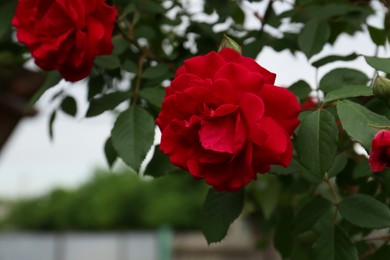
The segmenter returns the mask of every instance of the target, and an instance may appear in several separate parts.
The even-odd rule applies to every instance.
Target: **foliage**
[[[328,0],[256,1],[206,0],[200,7],[205,19],[199,19],[197,13],[187,5],[187,1],[135,0],[112,0],[119,13],[113,37],[114,49],[112,55],[98,58],[87,83],[89,109],[86,116],[90,117],[116,109],[121,103],[125,108],[118,117],[105,150],[110,166],[119,157],[137,171],[143,159],[153,142],[153,118],[157,117],[164,93],[162,89],[173,76],[175,71],[186,58],[216,50],[225,32],[241,44],[243,55],[256,58],[266,46],[278,52],[287,51],[294,55],[305,55],[316,71],[330,64],[338,66],[320,78],[315,78],[320,84],[311,86],[301,79],[290,87],[301,103],[314,95],[319,102],[301,112],[301,124],[293,136],[294,158],[289,167],[272,167],[269,174],[263,175],[246,187],[244,209],[249,214],[253,224],[265,240],[274,240],[277,249],[285,259],[388,259],[390,235],[367,237],[374,229],[389,228],[390,170],[371,174],[366,158],[355,150],[356,143],[361,144],[368,153],[374,136],[380,129],[390,126],[390,102],[373,96],[370,72],[337,65],[336,61],[353,62],[363,56],[355,53],[340,54],[331,47],[342,37],[363,32],[380,51],[388,47],[390,36],[389,1]],[[125,219],[117,219],[114,228],[135,227],[146,224],[132,214],[136,211],[145,212],[149,210],[148,226],[156,225],[156,218],[164,219],[168,204],[153,204],[148,199],[146,183],[136,187],[132,176],[114,176],[96,179],[96,184],[87,184],[79,191],[56,191],[47,197],[21,204],[33,212],[28,219],[24,211],[14,210],[15,218],[21,227],[47,229],[51,227],[88,229],[97,226],[107,228],[111,219],[117,218],[116,211],[124,212]],[[0,34],[0,72],[6,77],[25,60],[25,49],[12,40],[9,13],[15,9],[14,2],[1,2],[0,7]],[[209,243],[221,239],[240,208],[241,200],[231,194],[220,193],[216,198],[214,191],[210,191],[205,202],[205,214],[214,221],[225,213],[218,210],[229,210],[229,215],[220,222],[223,226],[205,232]],[[178,170],[168,163],[168,159],[156,149],[147,173],[155,177],[167,175]],[[163,184],[153,194],[157,199],[169,195],[172,190],[178,190],[191,201],[201,189],[191,182],[191,186]],[[261,1],[265,10],[250,10],[262,25],[260,29],[249,29],[244,25],[246,18],[244,9]],[[382,74],[389,73],[390,58],[365,56],[365,61]],[[109,197],[95,199],[94,187],[107,192],[115,183],[121,187],[113,189],[122,199],[119,205],[110,203]],[[373,12],[374,3],[387,12],[379,29],[368,24],[368,18]],[[186,217],[188,222],[180,222],[180,227],[192,227],[199,213],[196,209],[191,210],[181,204],[180,214]],[[72,116],[76,105],[67,97],[59,93],[54,96],[64,104],[57,108]],[[57,83],[55,75],[49,73],[47,82],[32,101],[33,104],[43,92]],[[50,213],[57,216],[54,224],[40,215],[41,209],[50,204]],[[326,46],[331,48],[331,55],[324,57],[315,56]],[[91,217],[96,208],[101,208],[94,223]],[[121,80],[130,81],[125,87],[118,87]],[[283,2],[285,8],[281,11],[276,7]],[[156,183],[162,183],[164,178],[157,179]],[[215,203],[222,206],[210,209]],[[50,126],[56,117],[54,111]],[[206,229],[213,229],[209,222]],[[385,242],[379,247],[377,241]],[[72,211],[63,211],[69,206]],[[129,178],[125,182],[119,178]]]
[[[206,187],[183,173],[177,173],[157,181],[148,181],[142,180],[133,173],[125,172],[113,174],[115,173],[98,170],[88,182],[73,190],[65,189],[56,189],[45,195],[40,197],[13,202],[10,206],[10,212],[2,223],[3,229],[17,229],[43,231],[88,230],[101,231],[106,230],[155,229],[165,224],[179,230],[184,229],[198,229],[200,225],[198,221]],[[193,192],[187,192],[190,188]]]

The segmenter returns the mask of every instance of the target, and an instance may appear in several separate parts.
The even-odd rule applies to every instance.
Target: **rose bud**
[[[300,112],[300,106],[295,96],[289,90],[274,85],[276,75],[257,64],[254,59],[242,56],[236,51],[230,48],[224,48],[219,52],[211,52],[203,56],[197,56],[184,61],[184,65],[179,67],[169,87],[166,88],[166,94],[162,104],[161,111],[156,121],[162,133],[160,149],[169,156],[171,163],[188,171],[195,178],[203,179],[217,191],[237,191],[252,180],[256,179],[257,173],[265,173],[269,170],[271,165],[281,165],[287,168],[292,158],[292,145],[290,137],[299,123],[298,116]]]
[[[382,99],[386,100],[386,101],[390,99],[390,80],[386,78],[379,75],[377,75],[374,82],[373,88],[373,92],[376,97]]]
[[[372,142],[372,145],[369,157],[369,164],[371,168],[372,171],[375,172],[381,171],[386,168],[390,166],[390,130],[380,130],[375,136]]]

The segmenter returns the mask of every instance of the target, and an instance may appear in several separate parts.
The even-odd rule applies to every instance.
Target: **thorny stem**
[[[132,94],[131,105],[134,106],[136,105],[139,93],[141,82],[142,75],[143,71],[143,66],[145,62],[146,54],[147,53],[143,53],[140,57],[138,61],[138,66],[136,76],[136,81],[135,86],[132,92]]]
[[[334,204],[336,208],[337,209],[340,203],[339,198],[335,189],[327,177],[325,177],[323,181],[326,183],[334,199]],[[337,212],[339,211],[335,210],[335,213],[333,219],[333,223],[335,223],[337,218]]]

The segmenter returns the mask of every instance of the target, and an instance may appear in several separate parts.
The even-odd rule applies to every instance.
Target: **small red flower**
[[[372,142],[372,147],[370,152],[369,161],[370,166],[372,171],[375,172],[381,171],[387,167],[390,167],[390,131],[388,130],[382,130],[377,133]]]
[[[100,55],[107,55],[111,53],[113,47],[111,39],[115,20],[116,20],[117,10],[113,7],[106,4],[104,0],[19,0],[15,15],[12,22],[17,30],[17,37],[20,42],[26,44],[32,55],[35,59],[36,64],[44,70],[58,70],[65,79],[69,81],[77,81],[88,76],[92,68],[95,56]]]
[[[299,123],[297,118],[300,111],[300,106],[295,96],[286,89],[274,86],[275,75],[257,64],[253,59],[242,56],[232,49],[225,48],[219,52],[211,52],[204,56],[199,56],[186,60],[183,65],[177,71],[174,79],[166,90],[166,94],[161,111],[156,121],[162,132],[161,150],[170,157],[170,161],[175,165],[187,170],[196,178],[203,178],[218,191],[236,191],[256,177],[256,173],[266,173],[272,165],[288,166],[292,157],[292,147],[290,136]]]

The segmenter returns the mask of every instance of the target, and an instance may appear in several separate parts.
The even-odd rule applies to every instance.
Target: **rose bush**
[[[295,96],[289,90],[273,85],[276,75],[270,72],[259,65],[253,59],[242,56],[234,50],[229,48],[224,48],[219,53],[211,52],[204,56],[199,56],[186,60],[176,73],[174,79],[166,90],[166,94],[157,122],[162,132],[161,150],[169,156],[172,163],[188,171],[196,178],[203,178],[218,191],[236,191],[256,177],[256,173],[266,173],[272,165],[288,166],[292,157],[292,145],[289,137],[300,122],[297,118],[300,111],[300,106]]]
[[[106,4],[104,0],[92,0],[88,1],[76,0],[19,0],[15,15],[12,22],[17,30],[17,37],[19,41],[27,46],[35,60],[36,64],[44,70],[58,70],[64,78],[69,81],[77,81],[86,77],[90,73],[96,55],[107,55],[111,53],[113,47],[111,39],[115,20],[117,13],[116,9]]]
[[[369,161],[370,167],[373,172],[383,171],[386,167],[390,167],[390,131],[388,130],[382,130],[377,133],[372,141],[372,147],[370,153]]]

